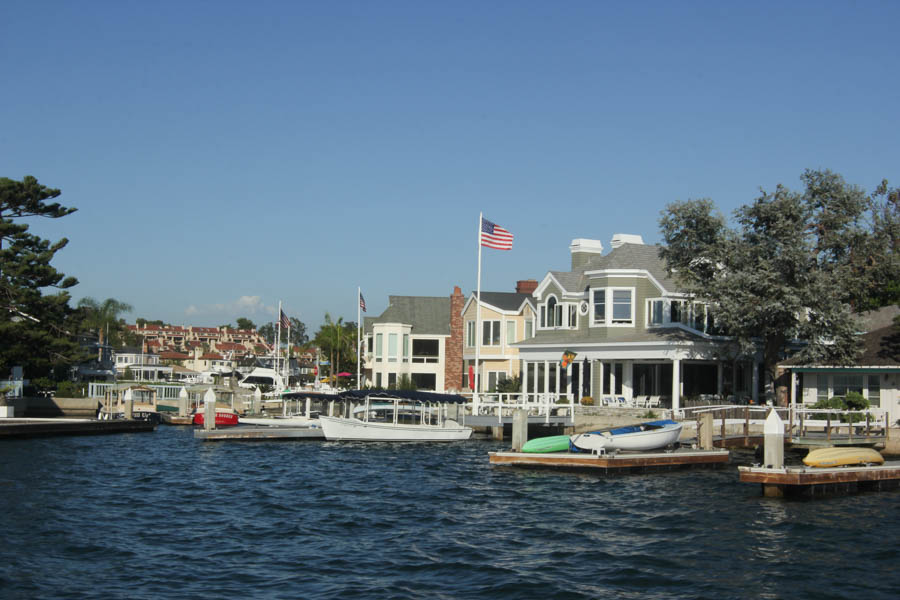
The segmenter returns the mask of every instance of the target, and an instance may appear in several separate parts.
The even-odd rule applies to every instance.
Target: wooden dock
[[[715,467],[729,463],[729,452],[725,450],[701,450],[680,449],[670,452],[624,452],[604,455],[562,452],[541,454],[516,452],[489,452],[490,465],[507,466],[536,469],[547,469],[596,472],[605,474],[634,473]]]
[[[298,427],[265,427],[239,426],[209,430],[199,428],[194,430],[195,439],[203,441],[279,441],[326,440],[322,428]]]
[[[801,466],[780,468],[748,467],[742,466],[738,468],[741,482],[761,484],[764,497],[811,497],[900,488],[900,462],[886,462],[882,465],[850,467],[820,468]]]
[[[98,435],[124,433],[151,432],[155,430],[155,425],[149,421],[117,419],[100,421],[93,419],[25,418],[10,418],[0,420],[0,439],[16,439],[38,437],[63,436]]]

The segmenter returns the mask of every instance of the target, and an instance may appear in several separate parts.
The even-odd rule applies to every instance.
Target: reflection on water
[[[64,597],[129,598],[195,597],[276,598],[750,598],[893,597],[900,578],[893,573],[896,491],[805,502],[762,499],[757,486],[740,485],[735,469],[611,477],[490,467],[486,453],[501,446],[485,441],[430,445],[301,442],[197,443],[188,428],[164,427],[152,434],[14,441],[0,444],[0,500],[5,508],[4,542],[0,547],[0,594],[4,598]]]

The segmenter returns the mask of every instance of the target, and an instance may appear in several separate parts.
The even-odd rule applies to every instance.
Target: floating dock
[[[886,462],[882,465],[824,468],[802,466],[781,468],[749,467],[744,466],[738,467],[741,482],[761,484],[764,497],[809,497],[853,493],[861,491],[878,491],[900,488],[900,462]]]
[[[647,472],[716,467],[729,463],[729,452],[725,450],[701,450],[680,449],[669,452],[620,452],[616,454],[597,454],[558,452],[554,453],[489,452],[490,464],[497,466],[507,466],[537,469],[547,469],[596,472],[606,474]]]
[[[228,441],[232,440],[249,441],[266,441],[315,440],[326,440],[322,428],[298,427],[286,427],[262,426],[258,427],[237,425],[239,426],[209,430],[199,428],[194,430],[195,439],[203,441]]]
[[[38,437],[92,435],[145,432],[153,432],[157,426],[148,421],[119,419],[107,420],[84,419],[34,418],[5,418],[0,421],[0,439],[16,439]]]

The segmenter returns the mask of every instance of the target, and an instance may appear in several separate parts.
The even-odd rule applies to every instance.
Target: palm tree
[[[318,347],[329,356],[331,382],[335,381],[336,368],[340,360],[341,354],[346,348],[350,340],[346,333],[342,317],[338,317],[337,321],[333,321],[329,313],[325,313],[325,322],[321,327],[315,338],[315,342]]]
[[[91,297],[86,297],[79,300],[77,307],[82,309],[84,316],[83,325],[90,330],[98,330],[100,344],[104,344],[104,329],[110,330],[110,337],[115,336],[121,327],[119,319],[119,314],[131,312],[133,308],[130,304],[111,298],[106,299],[102,303]]]

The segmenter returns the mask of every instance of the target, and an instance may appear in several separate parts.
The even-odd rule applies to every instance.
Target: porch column
[[[631,400],[634,395],[634,390],[633,369],[634,365],[633,361],[626,361],[623,365],[623,375],[622,390],[623,394],[627,400]]]
[[[797,388],[798,377],[795,371],[792,368],[791,372],[790,383],[790,388],[788,392],[788,406],[792,405],[796,403],[796,396],[795,392]]]
[[[754,359],[752,362],[752,366],[751,397],[753,398],[754,404],[759,404],[759,367],[757,361]]]
[[[549,362],[545,360],[543,364],[544,382],[544,387],[543,392],[545,396],[549,394],[550,390],[549,389]]]
[[[674,411],[680,409],[681,374],[680,371],[681,367],[681,363],[680,359],[673,359],[672,384],[672,410]]]
[[[528,387],[528,361],[523,360],[522,363],[521,386],[521,390],[527,401]]]
[[[562,381],[561,382],[562,373],[560,367],[559,361],[554,362],[554,367],[556,375],[555,380],[556,378],[555,392],[558,396],[560,394]]]
[[[566,366],[565,372],[566,382],[566,393],[572,396],[572,362]]]
[[[602,361],[598,361],[599,368],[598,397],[602,397],[605,393],[603,388],[604,376],[604,372],[605,366]]]

